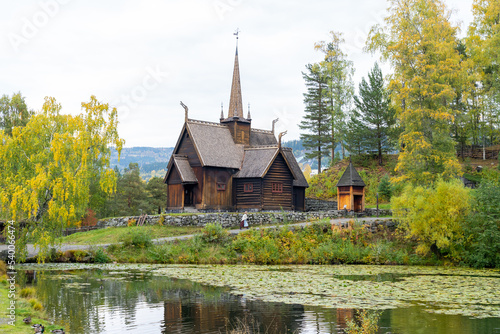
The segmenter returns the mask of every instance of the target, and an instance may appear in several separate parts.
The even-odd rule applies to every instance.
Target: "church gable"
[[[291,210],[293,206],[292,200],[293,184],[293,174],[281,153],[278,154],[269,168],[263,180],[263,209],[280,209]]]
[[[180,175],[175,166],[176,165],[172,165],[169,170],[170,173],[166,175],[166,183],[170,185],[177,184],[181,184],[182,182]]]
[[[197,167],[201,166],[201,162],[199,158],[192,140],[187,130],[185,130],[182,135],[179,145],[177,149],[174,153],[175,154],[187,156],[187,158],[191,167]]]

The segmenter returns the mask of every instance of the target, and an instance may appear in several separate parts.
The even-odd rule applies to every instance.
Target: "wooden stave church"
[[[188,119],[187,106],[185,121],[172,155],[169,161],[164,181],[167,185],[167,210],[181,210],[188,206],[200,210],[286,210],[305,211],[305,190],[308,184],[290,148],[281,147],[281,138],[277,141],[274,132],[274,121],[272,131],[251,128],[251,117],[249,111],[247,118],[243,118],[243,109],[239,70],[238,49],[236,49],[228,116],[225,119],[222,111],[219,123]]]

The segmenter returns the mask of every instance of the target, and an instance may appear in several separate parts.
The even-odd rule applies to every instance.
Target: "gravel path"
[[[63,244],[55,247],[58,251],[77,250],[86,250],[94,248],[106,248],[112,244],[103,244],[81,245],[67,244]],[[192,238],[196,235],[191,234],[189,235],[185,235],[153,239],[153,243],[160,244],[170,242],[177,240],[184,240]],[[369,217],[367,218],[357,218],[357,221],[366,222],[374,221],[379,220],[389,220],[393,218],[389,217],[379,218],[373,217]],[[32,257],[37,256],[38,252],[31,243],[28,246],[28,257]],[[336,223],[348,222],[354,218],[337,218],[335,219],[331,219],[331,222],[338,222]],[[305,222],[301,223],[290,224],[287,226],[306,226],[314,223],[312,222]],[[235,235],[245,230],[239,229],[234,229],[232,230],[228,230],[231,234]],[[7,250],[7,245],[2,244],[0,247],[0,253]],[[256,227],[256,229],[265,228],[272,228],[277,226],[275,225],[267,225],[260,227]],[[281,227],[285,225],[280,225]]]

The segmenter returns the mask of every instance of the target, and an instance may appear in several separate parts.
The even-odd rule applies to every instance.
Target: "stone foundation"
[[[326,211],[337,210],[337,201],[332,201],[322,200],[311,198],[306,198],[306,212],[313,211]]]
[[[263,212],[247,213],[249,225],[272,224],[294,223],[326,218],[332,219],[343,217],[350,217],[354,218],[367,216],[365,213],[358,213],[333,210],[322,212]],[[238,227],[240,223],[243,213],[207,213],[203,214],[195,214],[163,215],[164,219],[163,225],[180,226],[197,226],[202,227],[209,223],[219,222],[224,228]],[[138,222],[140,217],[136,216],[132,217],[127,217],[111,218],[99,221],[96,225],[102,228],[114,226],[127,226],[129,220],[134,219]],[[158,225],[161,216],[157,215],[153,216],[148,216],[143,225]],[[390,215],[390,210],[380,210],[379,215],[384,216]],[[371,215],[376,215],[376,209],[369,209]]]

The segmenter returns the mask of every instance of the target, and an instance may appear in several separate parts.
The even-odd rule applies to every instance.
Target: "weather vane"
[[[237,42],[236,44],[238,45],[238,40],[239,36],[238,36],[240,31],[238,27],[235,32],[232,34],[236,36],[236,42]]]

